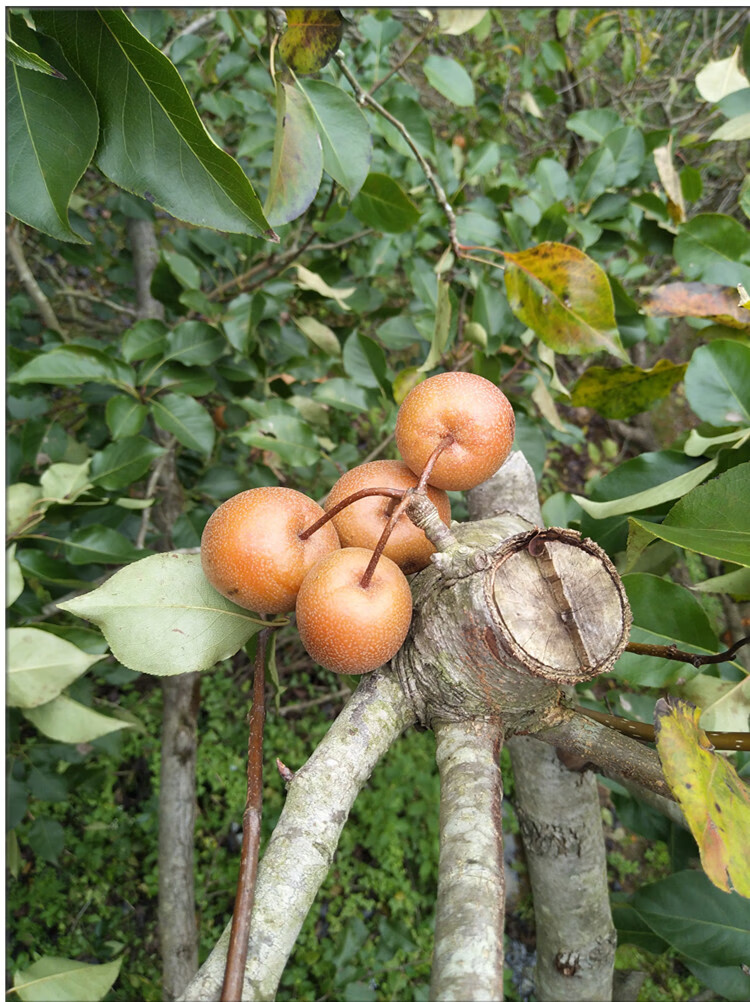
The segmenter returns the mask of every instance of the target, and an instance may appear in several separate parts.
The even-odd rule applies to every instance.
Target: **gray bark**
[[[198,969],[198,932],[195,906],[194,865],[195,788],[197,740],[197,719],[200,695],[200,677],[196,672],[162,679],[163,705],[159,808],[159,891],[158,912],[163,994],[166,999],[176,998]],[[129,218],[127,225],[132,252],[136,297],[136,314],[139,319],[164,319],[164,306],[151,295],[150,284],[159,256],[153,221]],[[182,508],[182,495],[173,451],[169,449],[160,463],[152,488],[161,490],[161,502],[153,518],[160,534],[160,548],[167,549],[171,547],[171,529]]]
[[[163,700],[159,810],[159,891],[158,914],[164,998],[176,998],[198,969],[198,934],[195,905],[194,876],[195,777],[197,740],[197,718],[200,696],[200,679],[196,672],[167,678],[162,679]]]
[[[416,717],[389,669],[383,669],[365,676],[308,762],[296,773],[290,783],[286,804],[259,866],[251,924],[242,1000],[271,1000],[303,922],[328,871],[351,806],[379,759]],[[219,999],[229,939],[229,925],[182,997],[183,1002],[214,1002]]]
[[[503,936],[505,888],[502,831],[502,777],[499,765],[499,756],[502,744],[502,728],[499,720],[438,723],[435,728],[437,761],[441,780],[439,871],[435,939],[430,998],[444,1002],[469,1002],[473,1000],[503,999]]]
[[[532,888],[537,935],[536,994],[540,1000],[606,1000],[611,998],[616,938],[609,903],[604,839],[596,783],[592,773],[572,773],[559,762],[555,749],[529,737],[513,737],[508,743],[516,786],[516,805]],[[534,475],[521,453],[513,453],[502,472],[469,493],[469,514],[474,519],[485,518],[505,509],[515,510],[535,525],[543,525]],[[510,463],[516,475],[508,476]]]
[[[571,773],[557,758],[554,750],[530,737],[513,738],[512,762],[516,784],[516,808],[532,887],[537,941],[536,998],[558,1002],[604,1002],[611,999],[616,935],[610,911],[603,830],[595,776],[589,771]]]

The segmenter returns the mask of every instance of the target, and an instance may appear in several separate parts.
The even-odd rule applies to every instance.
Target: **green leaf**
[[[750,471],[750,463],[743,463],[727,471],[705,484],[690,491],[672,508],[661,525],[633,519],[633,523],[652,535],[689,550],[746,567],[750,567]]]
[[[345,372],[357,385],[368,388],[381,388],[385,394],[390,394],[390,386],[387,376],[386,357],[382,347],[372,339],[355,331],[346,340],[343,351],[343,361]]]
[[[505,284],[511,308],[517,317],[534,330],[549,347],[561,354],[587,354],[604,349],[626,361],[628,357],[622,346],[615,323],[613,297],[606,275],[599,265],[577,248],[558,243],[546,242],[520,253],[506,253]]]
[[[6,608],[10,607],[18,598],[22,594],[24,587],[24,579],[21,567],[15,556],[16,550],[16,545],[14,542],[6,551],[6,591],[5,600]]]
[[[746,676],[741,682],[733,682],[709,676],[704,673],[696,676],[677,688],[679,695],[688,699],[701,709],[700,723],[703,729],[729,731],[750,731],[750,676]]]
[[[567,119],[566,127],[583,138],[600,144],[612,131],[623,124],[615,110],[604,108],[576,112]]]
[[[709,142],[720,141],[741,141],[750,139],[750,111],[730,119],[716,129],[709,137]]]
[[[350,380],[336,377],[326,380],[315,388],[313,395],[314,399],[320,402],[328,404],[336,409],[351,413],[366,412],[370,406],[365,388],[354,385]]]
[[[75,188],[89,164],[96,148],[99,128],[97,109],[91,94],[73,70],[53,41],[30,30],[20,16],[11,15],[9,21],[12,38],[44,64],[52,63],[62,71],[64,78],[47,75],[8,61],[6,67],[7,160],[6,165],[7,210],[18,219],[60,240],[86,243],[71,227],[68,216],[69,202]]]
[[[120,439],[94,455],[91,464],[90,478],[93,483],[106,490],[119,490],[138,480],[146,474],[155,459],[166,451],[154,442],[142,436],[134,436]]]
[[[293,318],[296,325],[311,342],[331,357],[337,357],[341,355],[341,346],[337,337],[331,328],[312,317],[305,317]]]
[[[625,419],[649,409],[658,401],[668,396],[673,386],[684,378],[687,365],[676,365],[665,359],[661,359],[649,371],[628,365],[615,369],[592,366],[585,371],[573,388],[571,401],[573,405],[593,408],[609,419]]]
[[[279,455],[284,462],[296,467],[313,465],[320,457],[320,448],[312,430],[306,422],[293,415],[287,414],[275,414],[254,421],[237,433],[237,438],[246,445],[263,450],[267,450]]]
[[[41,629],[30,627],[18,627],[7,630],[7,705],[25,708],[32,708],[48,702],[58,695],[93,664],[102,658],[102,654],[88,655],[73,644]]]
[[[191,290],[200,290],[200,271],[190,258],[172,251],[162,250],[162,257],[172,275],[184,289]]]
[[[6,34],[5,47],[5,54],[10,63],[23,69],[35,71],[64,80],[66,76],[54,67],[35,52],[25,49]],[[11,25],[17,20],[17,16],[10,14],[9,21]]]
[[[105,419],[113,440],[126,439],[139,434],[148,413],[148,408],[133,397],[122,395],[115,395],[108,400],[105,409]]]
[[[748,982],[750,977],[742,966],[721,967],[707,965],[685,957],[683,962],[690,972],[703,984],[707,986],[715,992],[717,996],[730,1002],[746,1002],[748,995]]]
[[[91,563],[118,564],[135,561],[144,558],[148,552],[134,546],[123,534],[112,528],[100,525],[90,525],[77,528],[63,542],[67,558],[72,565],[81,565]]]
[[[348,192],[350,198],[354,198],[361,188],[369,172],[372,159],[372,138],[367,120],[353,98],[338,87],[324,81],[311,81],[297,84],[309,100],[316,121],[323,152],[323,169]]]
[[[89,468],[91,460],[86,460],[81,464],[62,463],[55,463],[48,467],[40,478],[40,485],[45,503],[45,507],[51,502],[67,504],[75,502],[80,495],[87,492],[91,487]]]
[[[213,448],[215,437],[215,426],[210,416],[200,403],[192,397],[184,394],[172,393],[160,397],[152,402],[151,407],[155,423],[164,430],[172,433],[182,445],[206,456],[210,455]]]
[[[731,425],[750,426],[750,346],[738,341],[718,340],[695,349],[685,375],[685,393],[692,409],[702,420],[716,427]]]
[[[42,497],[42,490],[40,486],[19,482],[8,486],[6,494],[6,532],[10,535],[19,530],[33,512],[37,511],[41,507],[38,503]]]
[[[51,701],[35,708],[22,711],[24,716],[43,734],[55,741],[74,744],[92,741],[119,730],[133,726],[131,723],[102,714],[64,695],[60,695]]]
[[[120,570],[94,591],[60,604],[60,608],[91,621],[101,628],[115,657],[123,664],[133,670],[156,675],[170,675],[205,669],[234,654],[266,624],[249,612],[226,600],[210,586],[203,573],[199,555],[170,553],[154,555]]]
[[[622,579],[633,615],[633,626],[630,639],[635,642],[668,646],[673,643],[682,649],[699,654],[715,653],[719,649],[718,640],[698,599],[687,589],[669,580],[649,574],[625,574]],[[663,688],[678,678],[691,678],[697,671],[687,664],[666,659],[625,652],[615,664],[612,674],[630,684]]]
[[[427,359],[419,368],[419,372],[428,372],[438,364],[448,344],[450,335],[452,307],[450,297],[450,287],[449,283],[438,277],[437,290],[437,302],[433,335]]]
[[[455,105],[459,107],[468,107],[474,105],[476,100],[473,81],[463,66],[450,57],[431,54],[425,60],[423,64],[423,70],[431,86]]]
[[[278,81],[276,91],[276,129],[269,187],[264,210],[274,226],[287,223],[303,214],[311,204],[320,186],[323,166],[322,146],[311,105],[295,87]]]
[[[23,385],[31,383],[43,383],[76,386],[86,382],[102,382],[118,385],[127,384],[132,385],[134,378],[129,369],[99,350],[76,345],[63,346],[37,355],[10,377],[10,382]]]
[[[58,821],[46,818],[36,818],[28,834],[28,842],[35,854],[47,862],[56,863],[64,847],[64,831],[62,826]],[[51,995],[38,995],[34,998],[45,999],[53,998]]]
[[[258,198],[238,163],[214,143],[201,121],[179,73],[166,56],[135,29],[122,10],[113,8],[83,9],[36,9],[34,19],[44,32],[53,36],[94,96],[101,120],[100,140],[96,156],[97,166],[116,184],[155,203],[175,217],[194,224],[231,232],[251,233],[272,240],[277,239],[263,213]]]
[[[166,349],[164,355],[165,360],[175,360],[185,365],[209,366],[222,356],[227,348],[227,342],[218,329],[202,321],[187,321],[178,325],[166,336]]]
[[[128,363],[153,357],[163,353],[166,343],[167,328],[163,321],[155,319],[145,319],[136,322],[133,326],[124,332],[121,342],[122,355]]]
[[[592,501],[579,495],[573,494],[574,500],[589,514],[597,520],[654,507],[681,497],[708,477],[716,467],[718,461],[712,460],[651,488],[623,497],[603,502]]]
[[[674,242],[674,257],[687,278],[725,285],[735,285],[742,282],[747,288],[750,281],[750,266],[746,263],[750,250],[750,233],[739,221],[729,216],[716,213],[704,213],[696,216],[681,226]]]
[[[37,578],[70,589],[80,589],[86,585],[81,578],[77,576],[67,561],[56,558],[43,551],[25,547],[18,552],[17,559],[28,578]]]
[[[406,96],[395,96],[385,101],[383,105],[390,114],[404,125],[412,139],[423,154],[435,154],[435,140],[429,116],[418,102]],[[413,159],[414,153],[399,130],[389,120],[377,119],[377,128],[389,144],[396,152]]]
[[[631,904],[653,930],[679,952],[701,963],[723,967],[734,965],[739,966],[747,961],[747,944],[750,939],[750,902],[736,893],[728,894],[714,887],[704,873],[696,871],[684,870],[647,886],[636,892],[631,899]]]
[[[606,146],[612,154],[614,163],[614,187],[621,187],[635,180],[639,174],[644,164],[646,152],[645,142],[642,132],[633,126],[625,126],[614,130],[607,135],[604,141]]]
[[[119,959],[106,964],[87,964],[58,957],[42,957],[24,971],[15,973],[13,983],[22,1002],[100,1002],[107,994],[118,977],[122,961]]]
[[[723,594],[732,596],[737,601],[750,601],[750,568],[741,567],[736,570],[710,578],[693,585],[693,590],[709,594]]]
[[[578,202],[591,202],[615,184],[616,168],[615,160],[612,151],[605,145],[599,147],[585,158],[572,180]]]
[[[329,8],[286,9],[287,27],[279,43],[280,54],[289,68],[299,75],[316,73],[326,65],[338,49],[343,35],[344,18],[337,9]]]
[[[404,232],[416,224],[420,215],[419,210],[402,191],[397,182],[387,175],[378,173],[369,174],[356,198],[352,201],[351,211],[361,222],[381,232],[390,233],[399,233]]]

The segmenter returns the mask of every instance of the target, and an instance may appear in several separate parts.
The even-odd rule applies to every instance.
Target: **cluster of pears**
[[[330,491],[324,509],[299,491],[282,487],[263,487],[245,491],[224,502],[208,519],[201,541],[202,566],[209,583],[224,596],[243,608],[270,615],[295,611],[302,644],[314,661],[336,672],[354,674],[371,671],[390,660],[406,639],[412,616],[412,594],[406,576],[427,566],[435,547],[403,512],[409,491],[426,492],[445,524],[450,524],[450,504],[446,490],[466,490],[488,479],[504,463],[513,443],[515,423],[512,407],[502,391],[483,377],[465,372],[447,372],[433,376],[413,388],[401,404],[396,423],[396,443],[403,460],[368,462],[345,473]]]

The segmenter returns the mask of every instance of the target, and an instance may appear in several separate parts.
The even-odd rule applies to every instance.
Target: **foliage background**
[[[274,152],[279,97],[269,75],[269,28],[262,10],[179,12],[143,7],[129,13],[136,27],[173,60],[211,134],[238,160],[260,196],[269,196],[278,247],[254,236],[185,225],[88,167],[71,201],[70,225],[84,245],[10,223],[58,326],[51,325],[16,268],[8,272],[8,436],[11,623],[60,637],[100,660],[64,691],[74,702],[127,726],[90,739],[49,737],[22,708],[10,708],[8,782],[10,975],[45,953],[99,963],[124,956],[123,972],[108,999],[160,998],[155,914],[160,688],[114,661],[99,633],[57,610],[55,603],[98,582],[113,569],[165,548],[196,548],[207,516],[224,498],[249,487],[281,483],[320,499],[345,469],[374,457],[396,458],[391,439],[397,404],[423,369],[467,367],[501,384],[517,410],[519,443],[537,473],[547,523],[578,526],[618,560],[643,635],[666,632],[682,645],[716,651],[740,629],[748,578],[720,588],[705,583],[747,563],[664,541],[628,539],[628,514],[659,526],[679,495],[659,487],[717,457],[711,476],[747,467],[750,416],[747,326],[736,307],[646,309],[654,288],[688,280],[750,287],[746,143],[710,137],[748,114],[748,87],[706,102],[696,89],[696,74],[740,47],[737,72],[748,71],[747,14],[733,10],[494,9],[461,35],[411,10],[350,11],[342,46],[348,67],[392,117],[403,123],[433,168],[458,216],[458,241],[514,253],[548,240],[579,247],[607,272],[620,340],[640,373],[661,362],[668,377],[645,379],[645,395],[610,411],[589,357],[551,347],[512,310],[497,259],[475,249],[471,261],[446,257],[446,217],[418,162],[392,123],[339,97],[351,91],[336,63],[297,83],[335,143],[323,146],[320,178],[306,161],[290,181],[309,194],[309,206],[287,223]],[[431,735],[412,732],[401,740],[358,801],[328,880],[285,974],[281,997],[426,998],[437,866],[437,782]],[[209,672],[202,689],[196,872],[202,954],[211,947],[230,910],[238,857],[235,825],[244,799],[244,721],[249,694],[247,657],[242,653]],[[274,758],[301,766],[341,704],[343,683],[309,663],[290,628],[279,643],[280,707],[268,720],[264,836],[270,833],[284,800]],[[624,893],[693,865],[695,845],[617,787],[601,785],[614,891]],[[618,964],[650,971],[640,997],[681,999],[696,992],[695,965],[649,930],[622,928]],[[692,674],[625,660],[582,696],[592,705],[648,721],[657,695]],[[165,320],[136,320],[128,218],[155,220],[161,253],[151,291],[165,307]],[[534,918],[523,879],[508,930],[513,939],[508,992],[526,994]],[[706,671],[689,695],[742,716],[740,665]],[[573,500],[616,501],[655,489],[642,505],[597,520]],[[174,461],[173,490],[155,495],[153,470]],[[732,999],[730,978],[702,973],[702,982]],[[672,175],[653,158],[671,140]],[[301,149],[311,140],[306,110],[299,113]],[[612,373],[614,353],[593,360]]]

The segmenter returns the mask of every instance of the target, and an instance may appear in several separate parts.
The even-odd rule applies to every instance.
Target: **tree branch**
[[[45,326],[59,334],[63,341],[69,341],[68,336],[59,321],[45,294],[37,282],[26,260],[21,243],[17,235],[19,226],[15,225],[7,233],[7,246],[22,285],[36,306]]]
[[[390,669],[381,669],[363,677],[359,685],[308,762],[294,775],[283,811],[259,866],[242,999],[263,1001],[273,998],[280,978],[304,920],[329,869],[344,824],[353,803],[378,761],[400,734],[415,721],[414,713]],[[230,934],[228,927],[182,997],[182,1002],[214,1002],[218,1001]]]
[[[457,236],[457,223],[455,213],[439,180],[428,162],[421,153],[414,139],[401,121],[387,111],[371,94],[364,90],[346,64],[341,54],[337,53],[334,58],[341,71],[354,90],[359,102],[369,106],[398,130],[412,151],[434,192],[435,196],[447,219],[448,223],[450,244],[457,258],[461,256],[460,245]]]
[[[440,815],[440,849],[435,938],[430,998],[451,1002],[503,998],[503,944],[505,885],[502,832],[502,807],[503,789],[499,758],[502,742],[502,723],[498,719],[466,721],[435,725],[436,756],[441,778]]]

